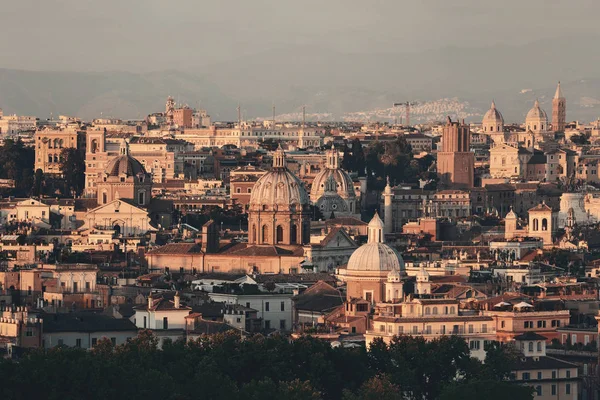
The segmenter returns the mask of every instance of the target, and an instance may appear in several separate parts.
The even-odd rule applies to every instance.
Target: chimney
[[[151,309],[153,305],[153,300],[152,293],[150,293],[148,297],[148,309]]]
[[[180,296],[179,291],[177,291],[174,297],[174,307],[178,309],[180,308]]]

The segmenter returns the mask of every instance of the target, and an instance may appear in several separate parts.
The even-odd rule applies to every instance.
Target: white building
[[[216,302],[223,302],[227,304],[239,304],[257,311],[257,317],[262,319],[264,329],[287,330],[291,330],[294,322],[293,319],[292,294],[267,293],[249,294],[213,293],[209,294],[210,299]]]

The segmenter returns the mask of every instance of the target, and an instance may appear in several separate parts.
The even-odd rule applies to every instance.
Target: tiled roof
[[[201,253],[201,249],[199,245],[195,243],[170,243],[163,246],[150,250],[147,254],[151,255],[172,254],[188,254]]]
[[[94,332],[117,331],[137,331],[136,326],[128,319],[117,319],[103,314],[87,313],[61,313],[57,314],[43,314],[44,328],[44,333],[63,332]]]
[[[577,365],[551,357],[546,356],[542,356],[537,360],[532,357],[527,357],[523,359],[519,360],[515,369],[518,371],[523,370],[539,370],[573,368],[577,368]]]

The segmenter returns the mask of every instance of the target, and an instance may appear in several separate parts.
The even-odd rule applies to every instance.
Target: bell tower
[[[553,131],[558,132],[564,132],[566,124],[566,100],[563,95],[561,89],[560,82],[558,82],[557,88],[552,103],[553,108],[552,117],[552,127]]]

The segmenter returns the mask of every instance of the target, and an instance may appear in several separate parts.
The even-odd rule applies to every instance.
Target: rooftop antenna
[[[241,108],[239,102],[237,107],[238,119],[238,127],[242,128],[241,127]]]
[[[275,125],[275,105],[273,101],[272,110],[272,122],[274,128]]]

